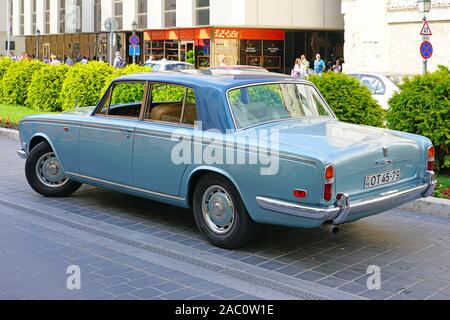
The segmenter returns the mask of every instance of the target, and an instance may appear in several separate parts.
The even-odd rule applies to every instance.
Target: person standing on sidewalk
[[[321,55],[319,54],[316,55],[316,59],[314,62],[314,73],[320,75],[325,71],[326,66],[325,62],[321,59]]]

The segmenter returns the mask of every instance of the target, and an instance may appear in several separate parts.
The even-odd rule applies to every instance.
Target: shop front
[[[144,32],[144,57],[146,61],[151,55],[156,60],[164,59],[191,62],[199,69],[223,65],[245,65],[260,66],[276,72],[282,72],[284,67],[284,30],[264,29],[254,29],[214,28],[205,28],[178,29],[168,30],[151,30]]]
[[[206,68],[210,67],[211,45],[211,28],[190,28],[188,29],[162,30],[153,30],[144,32],[144,61],[148,60],[152,55],[155,60],[166,59],[172,61],[182,61],[189,62],[196,65],[197,68]]]

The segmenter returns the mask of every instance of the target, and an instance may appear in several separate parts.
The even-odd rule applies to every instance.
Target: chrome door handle
[[[133,130],[132,129],[128,129],[122,128],[119,130],[125,134],[127,138],[130,138],[132,133],[133,133]]]

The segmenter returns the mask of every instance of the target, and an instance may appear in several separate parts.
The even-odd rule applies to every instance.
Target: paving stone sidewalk
[[[27,299],[31,298],[76,299],[254,299],[282,298],[405,299],[450,299],[450,220],[396,210],[343,226],[340,234],[332,236],[321,230],[304,230],[263,226],[260,238],[252,245],[241,250],[229,251],[216,248],[208,244],[197,231],[193,218],[189,211],[125,195],[90,187],[84,187],[72,197],[64,199],[45,199],[34,193],[27,184],[23,172],[24,162],[15,156],[17,142],[0,140],[0,299]],[[66,267],[72,264],[81,266],[83,283],[81,291],[69,291],[66,287]],[[372,265],[380,266],[382,278],[381,290],[369,290],[366,285],[367,268]]]

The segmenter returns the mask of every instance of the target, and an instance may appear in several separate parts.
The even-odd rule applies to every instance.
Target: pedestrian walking
[[[74,62],[72,58],[68,56],[65,58],[65,64],[68,66],[73,66],[74,64]]]
[[[314,62],[314,73],[320,75],[325,71],[326,66],[325,62],[321,59],[321,55],[320,54],[316,54],[316,59]]]
[[[116,54],[116,56],[113,63],[113,67],[116,69],[123,68],[126,64],[121,56],[120,51],[117,51]]]
[[[301,61],[300,67],[301,71],[301,77],[302,79],[306,79],[307,78],[309,74],[310,64],[306,57],[307,56],[303,54],[300,59]]]
[[[19,60],[19,57],[15,55],[15,52],[14,51],[10,51],[9,55],[8,55],[10,59],[16,62],[20,61]]]
[[[342,71],[342,65],[340,60],[338,60],[340,59],[336,60],[336,64],[331,67],[333,68],[331,68],[333,72],[337,73],[341,73]]]
[[[83,56],[80,62],[80,63],[84,65],[88,64],[88,60],[87,57]]]
[[[57,55],[52,54],[51,56],[51,60],[50,64],[56,66],[61,65],[61,61],[59,61],[56,56]]]
[[[296,78],[300,78],[301,76],[301,59],[299,58],[298,57],[295,61],[294,66],[291,72],[291,76]]]

